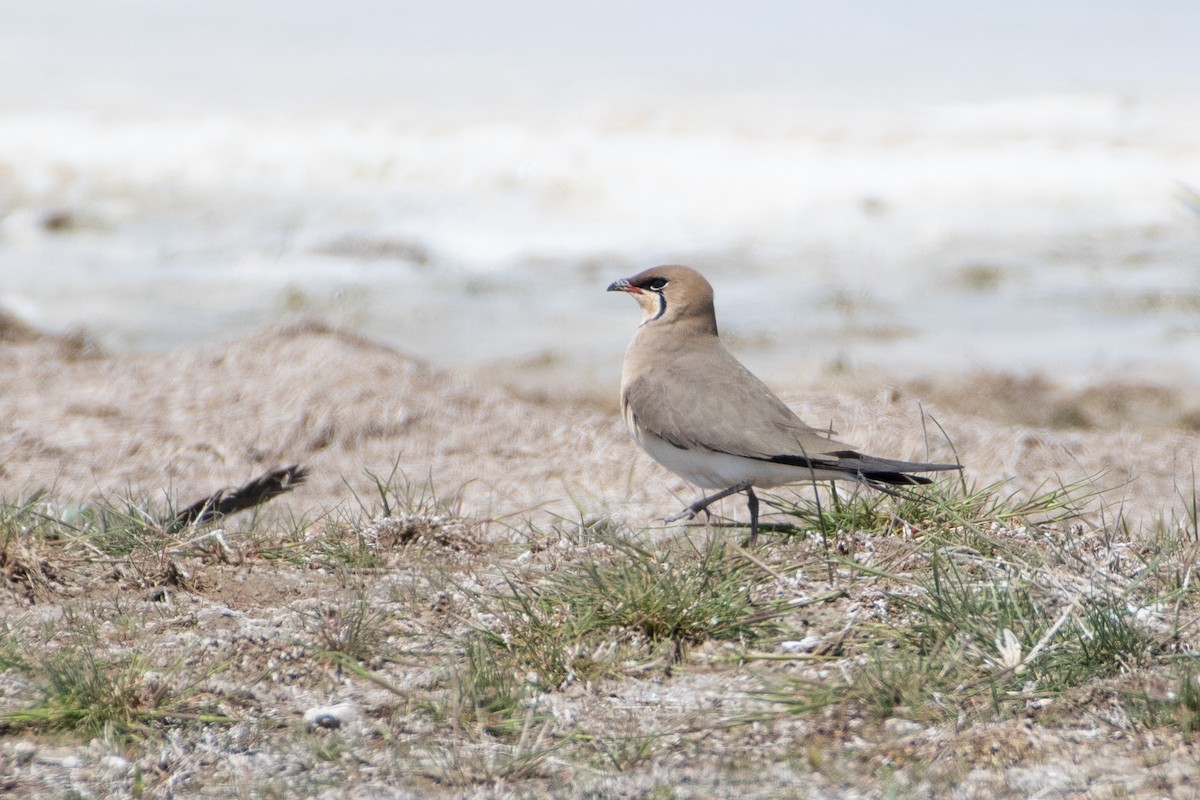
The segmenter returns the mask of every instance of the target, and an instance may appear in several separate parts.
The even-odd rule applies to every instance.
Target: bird
[[[866,455],[803,422],[786,404],[727,350],[718,336],[712,285],[696,269],[666,264],[611,283],[606,290],[631,294],[640,306],[644,317],[625,353],[621,377],[620,402],[623,420],[633,441],[657,462],[701,489],[716,490],[665,521],[691,519],[719,499],[745,491],[750,515],[750,543],[757,540],[759,503],[754,488],[771,488],[803,481],[848,480],[894,494],[890,487],[929,484],[932,479],[916,473],[962,470],[962,465],[903,461]]]

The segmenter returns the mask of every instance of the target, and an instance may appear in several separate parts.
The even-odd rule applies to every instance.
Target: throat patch
[[[657,296],[659,306],[657,313],[646,321],[648,323],[656,320],[663,316],[667,307],[667,302],[665,297],[660,291]]]

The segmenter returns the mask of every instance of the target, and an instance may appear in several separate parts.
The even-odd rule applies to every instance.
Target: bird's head
[[[716,336],[717,331],[713,299],[713,289],[707,280],[695,270],[684,266],[661,266],[648,269],[632,277],[615,281],[608,286],[608,291],[622,291],[631,294],[643,309],[643,325],[683,323],[696,326]]]

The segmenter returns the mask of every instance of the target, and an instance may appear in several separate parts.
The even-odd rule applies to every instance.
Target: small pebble
[[[884,728],[893,735],[903,737],[915,734],[923,729],[922,725],[914,721],[900,718],[893,717],[884,721]]]
[[[308,709],[303,716],[303,721],[308,729],[320,728],[331,730],[336,730],[352,721],[358,713],[352,703],[339,703],[333,705]]]
[[[110,772],[120,774],[125,774],[129,772],[131,767],[130,763],[124,758],[118,755],[108,755],[101,759],[100,764],[102,768]]]
[[[823,642],[823,637],[811,633],[800,640],[787,640],[780,643],[781,650],[785,653],[806,653],[814,651]]]
[[[78,769],[82,767],[83,763],[79,757],[72,755],[64,757],[61,761],[61,766],[67,769]]]
[[[32,742],[25,740],[21,740],[12,745],[11,750],[14,760],[19,765],[24,765],[32,762],[37,751],[37,746]]]

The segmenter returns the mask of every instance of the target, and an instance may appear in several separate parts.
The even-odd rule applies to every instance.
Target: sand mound
[[[631,455],[613,421],[559,411],[551,412],[440,372],[388,348],[318,323],[306,322],[271,330],[214,351],[67,359],[53,343],[34,340],[5,348],[1,357],[0,493],[9,496],[52,485],[57,495],[78,496],[130,490],[136,495],[167,489],[183,500],[228,483],[237,483],[280,463],[308,463],[313,476],[292,499],[308,507],[329,507],[352,498],[351,491],[370,491],[365,469],[387,476],[395,462],[414,480],[432,474],[436,486],[447,491],[471,480],[520,505],[562,496],[561,481],[578,482],[595,471],[596,463],[623,472]],[[583,453],[593,456],[586,462],[574,456]]]

